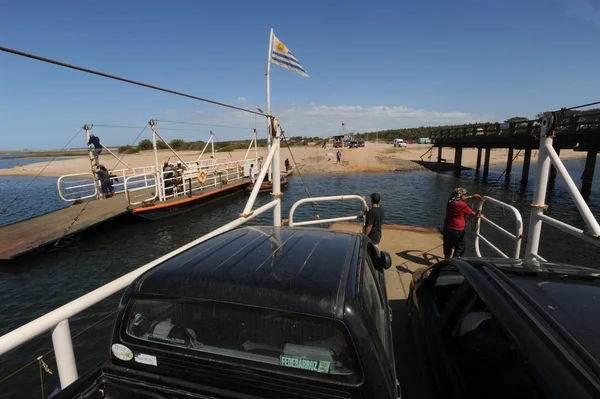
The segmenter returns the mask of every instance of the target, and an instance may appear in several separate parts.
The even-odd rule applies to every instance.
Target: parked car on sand
[[[393,144],[395,148],[396,147],[407,147],[407,143],[402,139],[395,139]]]
[[[363,140],[359,140],[358,143],[358,147],[365,147],[365,141]]]

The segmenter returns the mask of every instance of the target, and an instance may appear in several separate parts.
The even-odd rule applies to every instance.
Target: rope
[[[221,127],[238,129],[242,129],[246,130],[248,129],[252,129],[252,127],[234,126],[226,125],[212,124],[206,123],[192,122],[178,121],[164,120],[160,120],[156,119],[157,123],[159,121],[161,122],[178,124],[191,125],[210,126],[217,127]]]
[[[44,390],[43,375],[42,370],[41,357],[40,357],[36,360],[40,360],[39,365],[40,380],[41,386],[41,393],[42,399],[44,399]]]
[[[130,146],[133,147],[137,141],[147,128],[148,126],[148,124],[146,124],[140,132],[136,138],[135,138]],[[127,154],[123,154],[123,155],[111,170],[113,170],[121,163],[123,159]]]
[[[75,217],[72,221],[71,223],[66,229],[63,234],[53,245],[53,247],[56,247],[64,238],[67,234],[68,232],[75,223],[86,208],[87,206],[91,201],[87,201],[80,211]]]
[[[301,172],[297,162],[296,161],[290,146],[284,133],[283,134],[283,131],[281,135],[289,151],[293,161],[296,169],[303,185],[306,193],[309,198],[312,198],[309,192],[306,184],[304,180]],[[311,203],[314,212],[317,219],[320,219],[316,206],[316,203],[312,202]]]
[[[18,193],[0,213],[0,216],[4,215],[8,210],[13,203],[26,191],[37,178],[39,178],[46,168],[57,158],[61,156],[60,152],[64,151],[68,146],[83,129],[84,128],[80,128],[79,130],[67,143],[59,152],[58,154],[49,161],[47,165],[43,167],[41,171],[27,184],[27,186]]]
[[[504,175],[508,169],[508,168],[509,167],[505,168],[501,175],[496,180],[492,185],[486,195],[487,197],[493,189],[494,187]],[[519,155],[521,153],[522,149],[521,148],[513,158],[511,162],[511,166],[512,165]]]
[[[554,111],[557,112],[559,112],[564,111],[577,109],[600,104],[600,101],[596,101],[598,102],[594,102],[586,104],[575,106],[568,108],[562,108],[558,111]]]
[[[8,380],[28,367],[37,362],[42,358],[48,355],[54,351],[54,349],[50,349],[44,353],[7,376],[0,380],[0,384],[1,384]],[[71,337],[72,339],[76,338],[89,330],[108,318],[114,315],[118,311],[116,310],[104,316],[100,319],[91,325],[75,334]],[[43,364],[40,361],[40,371]],[[52,371],[48,373],[53,374]]]
[[[262,116],[269,116],[262,113],[235,106],[204,98],[195,96],[181,92],[163,88],[145,83],[132,80],[85,68],[46,58],[6,47],[0,46],[0,51],[10,53],[32,59],[72,69],[124,82],[172,94],[197,100],[249,113]]]

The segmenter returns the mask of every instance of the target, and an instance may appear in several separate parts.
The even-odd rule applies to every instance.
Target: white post
[[[270,33],[269,46],[267,67],[266,72],[266,78],[267,100],[267,106],[266,110],[267,118],[267,153],[269,153],[271,149],[271,121],[270,117],[271,113],[270,100],[270,71],[272,55],[273,32],[273,28],[271,28]],[[271,166],[271,172],[268,178],[271,182],[272,180],[273,164]]]
[[[281,226],[281,199],[282,195],[280,186],[281,182],[280,177],[281,172],[280,163],[280,141],[281,129],[278,123],[271,122],[271,127],[273,134],[273,146],[277,149],[275,150],[271,166],[272,174],[272,185],[273,191],[271,194],[278,202],[273,211],[273,224],[276,228]]]
[[[254,133],[246,153],[244,159],[245,160],[247,160],[248,155],[251,148],[256,139],[256,129],[254,129]]]
[[[167,147],[176,157],[180,161],[187,167],[188,166],[187,164],[176,152],[162,137],[159,133],[154,130],[153,130],[157,137],[161,139],[165,144]]]
[[[537,169],[536,184],[532,201],[532,208],[530,218],[525,257],[527,259],[535,259],[534,256],[538,254],[542,225],[543,223],[540,217],[544,212],[544,208],[551,162],[546,149],[548,145],[552,145],[553,140],[552,133],[549,129],[552,124],[553,116],[545,116],[542,121],[541,127]]]
[[[128,164],[123,161],[122,160],[122,159],[124,156],[120,158],[109,150],[107,147],[101,144],[102,147],[111,155],[119,161],[115,166],[113,169],[113,170],[117,169],[117,166],[121,163],[122,163],[129,169],[133,169]]]
[[[257,140],[257,131],[255,127],[254,132],[254,140],[255,154],[255,158],[258,162],[258,157]]]
[[[88,152],[90,161],[91,169],[96,168],[94,157],[92,151],[96,151],[91,149],[89,144],[91,126],[86,123],[83,127],[86,133],[86,145],[88,145]],[[91,173],[93,174],[94,183],[96,187],[96,199],[102,198],[102,194],[101,185],[99,181],[98,177],[95,173]]]
[[[198,157],[197,161],[201,161],[200,160],[202,157],[205,151],[212,139],[212,135],[208,138],[210,139],[206,142],[205,146],[201,152],[200,156]],[[213,154],[214,156],[214,153]]]
[[[265,163],[261,169],[255,183],[249,198],[247,201],[242,215],[250,215],[251,211],[265,177],[274,157],[274,153],[279,150],[274,144],[271,149],[266,158]]]
[[[71,335],[68,319],[60,322],[54,329],[52,333],[52,339],[54,351],[56,355],[56,361],[60,382],[61,389],[64,389],[72,383],[77,380],[78,376],[73,348],[72,344]]]
[[[210,142],[211,141],[212,152],[213,164],[214,164],[216,159],[215,155],[214,144],[214,135],[213,131],[210,131],[211,138]]]
[[[156,176],[157,180],[156,183],[156,187],[158,194],[159,201],[164,200],[163,185],[164,187],[163,181],[163,177],[162,170],[160,167],[158,159],[158,151],[157,147],[155,126],[156,122],[154,120],[150,120],[149,123],[151,127],[152,133],[152,137],[153,149],[155,157]]]

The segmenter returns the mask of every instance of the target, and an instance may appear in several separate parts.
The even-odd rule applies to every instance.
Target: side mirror
[[[389,269],[391,267],[392,263],[391,257],[389,253],[385,251],[381,251],[380,254],[380,267],[385,270]]]

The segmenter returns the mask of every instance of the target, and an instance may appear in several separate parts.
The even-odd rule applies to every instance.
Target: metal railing
[[[56,356],[56,361],[62,390],[76,380],[78,375],[73,349],[69,324],[69,319],[79,313],[125,288],[131,284],[137,277],[154,267],[193,247],[218,235],[231,230],[251,220],[257,216],[275,207],[280,199],[276,199],[254,210],[252,214],[246,216],[242,216],[235,220],[139,268],[92,291],[87,294],[56,309],[0,337],[0,356],[47,331],[52,330],[52,341]]]
[[[126,178],[124,182],[124,190],[127,200],[130,205],[139,205],[149,201],[153,201],[158,198],[158,193],[156,181],[158,180],[156,173],[145,173],[143,174],[133,175]],[[148,191],[153,189],[150,194],[151,194],[148,198]],[[140,186],[142,179],[144,183],[143,186]],[[142,197],[141,201],[138,199]]]
[[[480,240],[492,249],[503,258],[510,258],[506,254],[484,237],[480,231],[482,222],[486,223],[499,232],[506,236],[513,241],[513,249],[510,257],[515,258],[519,258],[521,245],[523,238],[523,221],[520,212],[514,207],[505,203],[488,196],[484,196],[479,206],[478,211],[483,213],[483,206],[486,202],[511,211],[515,218],[516,224],[513,234],[484,216],[477,219],[475,237],[475,251],[478,257],[482,257],[479,244]]]
[[[84,173],[80,173],[64,175],[58,178],[57,183],[58,192],[61,199],[68,202],[93,198],[97,198],[100,190],[94,179],[94,175],[89,171]],[[125,192],[125,181],[128,177],[136,175],[146,175],[155,173],[157,167],[153,166],[119,169],[111,171],[111,178],[113,182],[113,188],[116,193],[120,193]],[[143,186],[148,187],[147,182]],[[140,181],[140,187],[143,185]]]
[[[294,222],[294,215],[296,210],[301,204],[308,203],[332,201],[337,201],[358,200],[363,204],[363,209],[367,209],[367,203],[361,196],[355,195],[343,195],[339,196],[318,197],[301,199],[293,204],[290,210],[289,219],[289,227],[313,225],[325,223],[329,223],[337,221],[343,221],[356,220],[361,216],[363,219],[363,226],[364,224],[364,211],[360,215],[341,217],[324,219],[320,219],[298,222]]]

